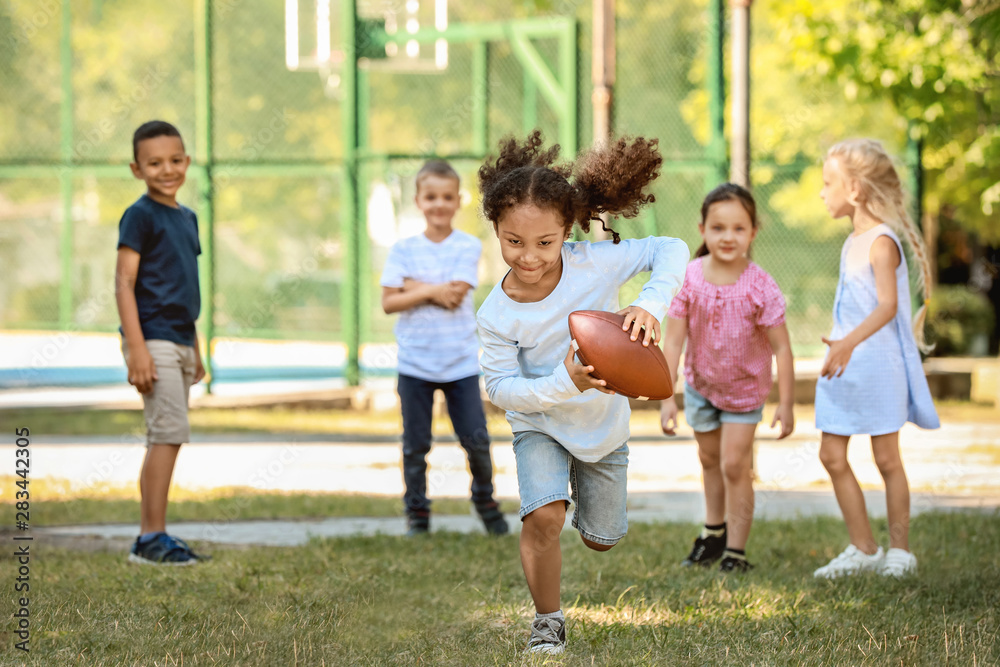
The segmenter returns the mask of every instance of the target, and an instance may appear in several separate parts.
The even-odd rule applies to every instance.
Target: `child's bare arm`
[[[461,281],[453,281],[436,284],[426,283],[411,279],[406,279],[402,288],[383,287],[382,296],[382,308],[388,314],[404,311],[422,305],[432,304],[451,310],[460,305],[471,286]]]
[[[445,283],[435,284],[431,284],[409,279],[404,280],[404,290],[426,287],[432,288],[432,292],[431,303],[447,309],[452,310],[460,306],[469,290],[473,287],[464,281],[454,280]]]
[[[768,328],[767,335],[777,362],[777,369],[779,393],[779,404],[771,423],[771,428],[780,421],[782,427],[778,440],[786,437],[794,431],[794,363],[787,326],[783,323],[777,326]]]
[[[894,241],[886,236],[881,236],[873,243],[870,253],[870,260],[874,273],[878,305],[859,325],[842,339],[830,340],[824,337],[822,341],[830,347],[826,360],[821,370],[821,376],[829,378],[841,376],[850,360],[854,348],[892,320],[897,312],[897,296],[895,270],[902,259]]]
[[[128,380],[141,394],[152,392],[153,383],[159,378],[154,363],[148,351],[138,316],[138,308],[134,292],[140,257],[139,253],[123,245],[118,251],[115,281],[115,295],[123,332],[128,350]]]
[[[687,318],[680,319],[667,317],[663,340],[663,349],[666,360],[671,373],[671,380],[676,392],[680,356],[683,348],[687,333]],[[661,428],[666,435],[675,435],[677,426],[677,415],[678,411],[675,399],[671,396],[661,402]]]
[[[472,285],[466,282],[459,280],[454,280],[450,282],[453,293],[457,296],[458,300],[456,307],[464,300],[466,294],[473,289]]]
[[[194,347],[196,358],[196,368],[194,380],[195,384],[199,383],[206,375],[206,370],[203,363],[200,351],[200,345],[196,330],[195,332]]]
[[[381,301],[384,312],[388,314],[409,310],[415,307],[432,303],[434,293],[432,288],[435,286],[422,283],[408,285],[410,288],[404,287],[399,288],[391,287],[383,287]]]

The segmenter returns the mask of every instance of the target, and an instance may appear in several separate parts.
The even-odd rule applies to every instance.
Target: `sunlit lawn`
[[[262,492],[252,488],[233,487],[208,490],[173,489],[167,512],[167,522],[189,521],[212,522],[240,520],[325,518],[340,517],[403,517],[402,498],[355,494]],[[106,487],[80,498],[64,491],[61,484],[43,479],[31,482],[31,526],[54,526],[90,524],[136,523],[141,513],[136,485],[118,488]],[[435,497],[433,507],[435,514],[445,515],[468,514],[473,510],[468,499]],[[517,500],[503,500],[500,509],[509,514],[516,514],[518,506]],[[15,477],[0,477],[0,488],[13,488]],[[0,501],[0,510],[13,515],[13,504]]]
[[[121,551],[87,553],[35,546],[31,587],[33,665],[483,665],[542,664],[522,657],[531,611],[514,535],[498,539],[478,535],[436,534],[426,539],[367,537],[315,541],[303,547],[235,549],[213,546],[214,560],[198,567],[165,569],[127,564]],[[678,566],[693,537],[689,524],[633,525],[625,541],[604,555],[586,550],[572,532],[564,531],[563,607],[568,616],[568,654],[548,664],[583,665],[997,665],[1000,606],[1000,521],[996,514],[924,514],[913,520],[913,548],[920,558],[920,576],[898,581],[872,575],[839,582],[815,581],[810,572],[845,546],[843,523],[829,518],[756,523],[748,551],[757,568],[743,576]],[[7,630],[0,653],[2,664],[19,664]],[[876,522],[878,538],[886,542],[885,522]],[[13,591],[8,587],[6,609],[13,609]]]

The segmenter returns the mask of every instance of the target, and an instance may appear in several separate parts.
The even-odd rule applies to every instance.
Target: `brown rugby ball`
[[[607,387],[619,394],[642,400],[661,400],[673,395],[672,376],[664,355],[658,346],[651,342],[649,346],[642,346],[642,335],[635,341],[631,341],[631,330],[623,331],[624,316],[613,312],[581,310],[571,312],[568,318],[570,334],[577,356],[582,364],[595,367],[592,376],[605,380]]]

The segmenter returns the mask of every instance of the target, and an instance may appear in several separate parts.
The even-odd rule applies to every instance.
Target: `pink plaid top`
[[[687,320],[688,341],[684,367],[685,381],[716,407],[727,412],[748,412],[756,409],[764,403],[772,385],[771,362],[773,352],[765,330],[785,323],[785,303],[782,293],[773,278],[752,261],[733,285],[717,285],[707,282],[702,272],[702,258],[696,258],[688,264],[682,288],[669,305],[668,317]]]

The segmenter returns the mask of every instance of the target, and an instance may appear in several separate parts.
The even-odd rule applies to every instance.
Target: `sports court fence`
[[[477,305],[503,272],[491,231],[477,215],[476,168],[501,136],[541,127],[551,142],[570,136],[580,148],[591,144],[590,73],[591,1],[562,0],[539,16],[512,17],[537,27],[533,51],[564,91],[575,89],[575,108],[560,112],[538,77],[526,75],[525,45],[515,39],[467,39],[448,44],[447,68],[408,72],[389,67],[360,70],[357,161],[346,162],[338,74],[290,72],[285,59],[285,3],[274,0],[192,0],[164,3],[149,0],[27,1],[0,0],[0,115],[0,266],[0,329],[114,333],[118,325],[113,289],[117,224],[122,212],[144,189],[129,173],[132,130],[153,117],[178,125],[194,161],[179,199],[200,214],[202,244],[203,313],[198,331],[210,339],[276,339],[343,342],[349,347],[392,342],[392,319],[380,311],[378,279],[387,249],[396,238],[419,230],[421,221],[413,202],[413,176],[426,156],[450,156],[462,177],[464,203],[455,225],[484,239],[484,263]],[[706,191],[726,177],[721,100],[714,97],[723,69],[721,0],[686,3],[618,0],[617,7],[617,75],[613,126],[616,132],[658,137],[666,164],[655,186],[656,202],[639,219],[615,223],[622,236],[672,235],[696,247],[700,203]],[[788,186],[816,176],[816,164],[776,164],[766,156],[756,156],[752,178],[764,229],[753,247],[754,259],[775,277],[788,299],[788,320],[796,354],[815,354],[828,327],[844,230],[820,233],[800,220],[802,206]],[[511,21],[511,2],[484,0],[448,6],[450,27]],[[392,5],[402,13],[404,0],[357,3],[359,26]],[[545,33],[545,21],[576,31],[572,49]],[[346,192],[345,168],[356,170],[357,192]],[[356,198],[357,217],[344,216],[347,197]],[[384,371],[361,363],[361,374]]]

